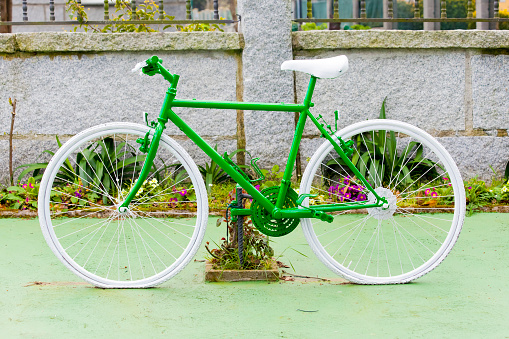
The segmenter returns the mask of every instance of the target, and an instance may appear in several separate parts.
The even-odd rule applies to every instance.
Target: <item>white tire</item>
[[[388,284],[409,282],[431,271],[441,263],[451,250],[459,235],[465,215],[465,193],[462,179],[457,167],[449,154],[437,140],[422,130],[406,123],[384,119],[363,121],[347,127],[335,133],[346,141],[351,139],[355,141],[353,157],[357,157],[359,166],[366,171],[364,175],[379,194],[386,197],[391,202],[388,209],[372,208],[363,214],[334,213],[334,222],[328,223],[315,219],[302,219],[301,223],[304,234],[314,252],[323,263],[334,272],[353,282],[361,284]],[[365,187],[341,161],[330,143],[326,141],[311,158],[303,176],[299,194],[310,193],[320,195],[310,203],[323,205],[353,200],[360,201],[372,199]],[[303,203],[310,204],[309,198]]]
[[[127,212],[119,213],[118,204],[122,202],[133,183],[137,180],[143,161],[144,154],[140,152],[136,139],[144,137],[150,128],[138,124],[115,122],[96,126],[79,133],[64,144],[54,155],[44,173],[39,190],[39,218],[43,234],[49,246],[61,262],[79,277],[100,288],[143,288],[158,285],[174,276],[186,266],[194,256],[200,245],[204,235],[208,216],[208,203],[205,186],[197,166],[183,148],[166,135],[162,136],[154,164],[143,188],[133,200]],[[193,218],[177,218],[180,216],[190,217],[188,209],[195,210]]]

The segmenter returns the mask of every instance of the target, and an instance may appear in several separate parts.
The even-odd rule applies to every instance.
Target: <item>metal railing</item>
[[[384,2],[384,17],[380,18],[368,18],[366,11],[366,1],[362,0],[354,1],[352,17],[348,18],[339,18],[339,0],[327,0],[327,6],[333,10],[329,18],[317,18],[313,17],[312,0],[307,0],[305,9],[301,11],[306,13],[306,18],[297,18],[293,20],[299,24],[311,22],[328,23],[349,23],[353,22],[358,23],[428,23],[496,23],[509,22],[509,18],[500,18],[499,9],[499,0],[476,0],[483,3],[486,8],[491,8],[492,18],[488,13],[491,11],[477,11],[477,17],[473,18],[474,8],[473,0],[467,0],[467,16],[464,18],[448,18],[447,13],[446,0],[440,0],[440,8],[435,10],[435,14],[439,12],[439,17],[421,17],[421,12],[420,5],[425,5],[429,2],[435,2],[432,0],[417,0],[407,1],[407,3],[413,3],[414,9],[413,18],[407,18],[395,17],[395,13],[394,9],[397,0],[379,0]]]
[[[47,25],[78,25],[82,24],[97,25],[108,25],[124,23],[133,24],[156,24],[167,25],[171,24],[182,25],[198,23],[209,24],[233,24],[239,21],[232,19],[221,19],[219,15],[219,9],[218,0],[213,0],[213,19],[192,19],[192,11],[191,0],[186,0],[185,7],[186,15],[186,19],[180,20],[170,20],[164,19],[164,6],[162,0],[155,1],[158,5],[158,12],[157,19],[153,20],[138,20],[134,14],[132,19],[124,22],[111,20],[110,11],[110,5],[108,0],[104,0],[103,10],[104,12],[103,20],[84,20],[78,16],[76,20],[56,20],[55,11],[55,4],[54,0],[48,0],[49,9],[49,21],[29,21],[27,0],[22,0],[22,21],[2,21],[2,13],[5,9],[0,1],[0,27],[5,26]],[[136,11],[137,6],[137,0],[130,0],[129,4],[133,11]],[[81,0],[77,0],[77,3],[81,5]],[[234,18],[235,13],[232,13]],[[143,2],[139,0],[138,2]]]

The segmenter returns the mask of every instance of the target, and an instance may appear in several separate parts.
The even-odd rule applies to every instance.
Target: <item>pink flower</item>
[[[31,182],[29,185],[30,188],[34,188],[34,187]]]
[[[425,196],[427,196],[431,194],[431,188],[430,190],[429,188],[425,190]]]
[[[27,185],[25,183],[22,187],[26,189],[27,187]]]
[[[437,192],[433,191],[431,194],[432,197],[437,197],[438,196]]]
[[[255,185],[255,187],[259,192],[260,188],[260,185]]]

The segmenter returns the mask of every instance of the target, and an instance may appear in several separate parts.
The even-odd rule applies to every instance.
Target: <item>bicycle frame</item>
[[[143,184],[148,175],[157,151],[162,133],[168,120],[175,124],[186,135],[255,200],[271,213],[274,218],[320,218],[324,220],[330,217],[324,213],[345,210],[376,207],[381,207],[388,202],[378,195],[349,159],[337,141],[343,142],[340,138],[330,134],[326,130],[310,112],[309,108],[314,106],[311,100],[317,78],[312,75],[303,104],[235,102],[186,100],[175,100],[176,89],[179,78],[176,74],[171,74],[157,61],[157,66],[163,77],[171,83],[163,103],[142,170],[140,176],[126,198],[119,207],[120,212],[127,208],[129,204]],[[276,203],[275,205],[262,194],[217,152],[177,115],[172,109],[174,107],[206,108],[265,111],[298,112],[300,114]],[[369,203],[369,201],[340,203],[324,206],[319,205],[301,208],[283,208],[286,195],[291,183],[291,177],[307,118],[309,118],[318,129],[323,137],[330,141],[337,153],[355,175],[376,198],[376,203]],[[250,215],[250,209],[232,209],[232,215]]]

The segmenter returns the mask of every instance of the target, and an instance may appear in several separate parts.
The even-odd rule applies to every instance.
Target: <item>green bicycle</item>
[[[318,78],[336,78],[349,68],[346,56],[317,60],[293,60],[284,62],[281,69],[308,73],[311,77],[303,104],[228,102],[175,99],[179,77],[162,66],[162,60],[154,56],[134,68],[147,75],[161,74],[170,84],[157,121],[146,121],[146,125],[118,122],[95,126],[74,136],[55,153],[44,174],[39,193],[39,217],[44,236],[55,255],[75,274],[94,285],[104,288],[141,288],[155,286],[173,277],[189,263],[198,249],[204,236],[208,215],[207,191],[198,168],[186,151],[163,132],[169,119],[193,142],[221,167],[253,200],[249,209],[232,208],[232,215],[250,215],[254,224],[261,232],[273,236],[284,236],[300,225],[313,251],[328,268],[352,282],[363,284],[388,284],[409,282],[433,270],[450,252],[460,233],[465,213],[465,193],[460,173],[448,152],[429,134],[406,123],[384,119],[363,121],[337,131],[338,115],[336,111],[336,130],[311,113],[313,91]],[[250,177],[226,155],[219,155],[173,111],[174,107],[296,112],[300,114],[281,185],[258,191]],[[298,193],[291,186],[292,175],[305,124],[308,119],[317,127],[325,141],[311,158],[303,175]],[[358,214],[344,216],[349,210],[361,209]],[[251,161],[253,171],[260,174],[256,161]],[[194,218],[177,218],[192,213]]]

